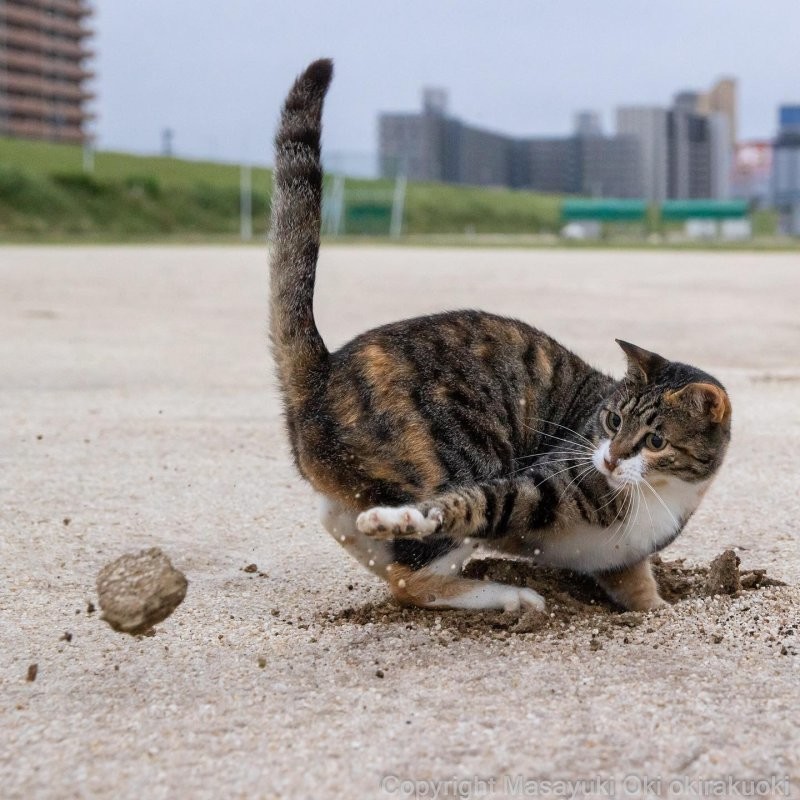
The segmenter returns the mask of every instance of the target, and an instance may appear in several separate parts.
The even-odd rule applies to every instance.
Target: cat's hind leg
[[[340,544],[363,565],[377,575],[387,580],[393,595],[400,603],[425,608],[446,608],[484,610],[516,610],[522,608],[544,610],[544,599],[532,589],[488,581],[468,579],[461,576],[463,565],[474,551],[475,544],[454,541],[447,536],[433,536],[420,541],[413,538],[377,539],[360,530],[356,523],[358,513],[344,507],[335,501],[322,497],[321,502],[321,517],[324,526],[336,541]]]
[[[386,576],[393,594],[400,603],[426,608],[438,608],[515,611],[524,608],[545,611],[545,601],[538,593],[529,588],[503,584],[498,582],[467,579],[460,575],[464,563],[474,551],[473,545],[462,543],[434,558],[423,566],[417,566],[421,560],[427,560],[434,552],[441,551],[451,540],[434,539],[423,542],[406,539],[401,539],[394,542],[396,561],[388,566]]]

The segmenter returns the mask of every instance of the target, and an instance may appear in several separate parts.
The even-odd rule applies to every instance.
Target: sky
[[[616,105],[666,105],[678,89],[706,88],[724,74],[739,77],[740,138],[767,138],[775,133],[778,104],[800,101],[800,61],[797,56],[800,25],[800,0],[415,0],[95,0],[96,137],[100,148],[148,153],[159,152],[163,128],[173,129],[175,154],[197,158],[271,163],[271,141],[282,100],[295,75],[310,61],[323,55],[335,59],[335,77],[325,110],[324,148],[330,154],[349,154],[351,160],[377,151],[377,114],[381,111],[418,110],[422,86],[438,86],[449,90],[449,113],[485,128],[515,135],[566,134],[572,129],[573,113],[581,108],[600,111],[607,131],[612,132]]]

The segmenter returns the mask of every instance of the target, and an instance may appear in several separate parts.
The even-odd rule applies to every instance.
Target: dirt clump
[[[739,557],[731,550],[727,550],[711,561],[710,567],[700,566],[687,566],[684,559],[667,562],[655,555],[652,559],[654,573],[662,596],[670,603],[691,598],[703,598],[722,594],[737,595],[742,591],[755,590],[772,586],[785,586],[782,581],[768,577],[765,570],[739,570]]]
[[[622,611],[612,603],[592,578],[569,571],[539,566],[527,561],[491,558],[476,558],[465,566],[464,576],[472,579],[496,581],[530,588],[540,593],[547,601],[547,613],[524,609],[512,612],[406,608],[391,600],[345,608],[337,612],[320,615],[325,623],[362,625],[395,623],[404,624],[407,629],[447,629],[454,639],[479,637],[489,632],[499,636],[527,634],[547,630],[562,630],[565,625],[581,620],[589,620],[600,629],[637,628],[646,620],[647,614]],[[669,603],[724,594],[737,595],[744,591],[785,584],[766,575],[764,570],[739,571],[739,559],[731,549],[714,559],[709,566],[687,566],[683,559],[665,562],[657,555],[652,558],[653,569],[661,594]]]
[[[727,594],[734,595],[742,590],[739,568],[740,560],[733,550],[728,549],[714,559],[709,566],[708,575],[706,582],[706,590],[711,594]]]
[[[146,633],[155,625],[168,617],[184,599],[188,584],[186,577],[172,565],[168,557],[158,548],[152,548],[135,554],[126,554],[103,567],[97,577],[97,589],[103,618],[114,630],[134,635]]]

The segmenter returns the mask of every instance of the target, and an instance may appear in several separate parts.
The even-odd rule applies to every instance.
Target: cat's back
[[[588,365],[552,338],[524,322],[469,309],[398,321],[363,333],[331,355],[325,390],[318,393],[297,433],[304,460],[303,471],[321,492],[336,485],[345,486],[345,498],[357,506],[373,503],[405,502],[447,485],[485,479],[509,473],[535,437],[539,418],[550,418],[565,399],[568,387],[593,370]]]

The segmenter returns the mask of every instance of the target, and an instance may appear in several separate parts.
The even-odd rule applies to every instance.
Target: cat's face
[[[628,357],[628,375],[599,411],[595,426],[597,443],[593,458],[594,465],[614,489],[646,481],[656,486],[674,478],[687,483],[696,483],[710,479],[720,466],[730,438],[731,405],[724,388],[711,376],[692,367],[668,360],[625,342],[619,342]]]

